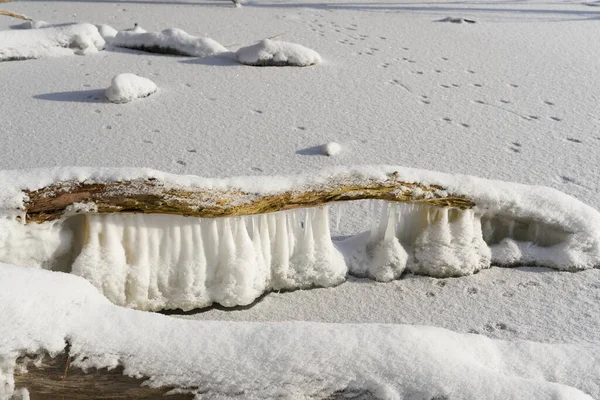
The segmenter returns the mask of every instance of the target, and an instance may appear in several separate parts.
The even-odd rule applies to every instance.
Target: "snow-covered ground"
[[[64,166],[119,167],[148,167],[173,173],[218,177],[250,175],[289,175],[335,165],[389,164],[553,187],[600,210],[600,113],[599,102],[600,9],[584,2],[552,0],[463,2],[266,0],[249,0],[237,9],[228,1],[21,1],[0,4],[0,8],[52,23],[85,22],[127,30],[136,23],[151,33],[174,27],[196,37],[210,38],[231,52],[201,58],[162,55],[106,46],[105,50],[88,55],[0,63],[0,170]],[[480,385],[487,387],[490,398],[573,398],[576,392],[546,384],[554,381],[600,398],[600,310],[600,269],[571,273],[539,268],[504,269],[495,267],[471,276],[441,280],[411,275],[386,284],[352,277],[338,287],[266,294],[252,305],[229,311],[219,307],[174,316],[199,320],[251,321],[237,326],[185,321],[110,308],[106,321],[132,318],[144,326],[175,324],[191,336],[195,329],[210,338],[223,337],[232,349],[251,346],[253,336],[264,348],[280,343],[281,357],[292,354],[292,344],[275,340],[285,329],[306,332],[309,338],[328,334],[337,345],[325,357],[357,349],[342,341],[346,340],[368,348],[365,334],[387,344],[377,354],[359,353],[387,372],[369,374],[341,358],[332,366],[350,368],[347,376],[334,371],[324,378],[313,374],[325,368],[318,357],[295,376],[282,373],[281,393],[293,396],[300,391],[326,396],[350,386],[384,398],[481,398]],[[254,67],[237,64],[233,52],[267,38],[300,44],[316,51],[323,58],[319,64],[303,68]],[[271,388],[256,389],[275,374],[278,363],[270,367],[256,354],[239,362],[259,366],[263,377],[251,384],[241,375],[205,375],[207,370],[190,369],[193,383],[210,386],[214,393],[234,393],[236,388],[216,385],[219,379],[231,379],[257,396],[272,397]],[[127,104],[111,104],[103,95],[113,76],[128,72],[153,80],[161,93]],[[331,233],[340,237],[364,229],[369,208],[355,204]],[[68,324],[36,342],[59,348],[65,336],[76,337],[84,332]],[[432,358],[448,367],[433,371],[431,364],[421,363],[408,376],[401,366],[411,361],[401,348],[414,348],[414,357]],[[163,378],[173,373],[139,361],[138,371],[168,384],[192,381]],[[81,279],[60,279],[55,284],[75,285],[97,304],[103,303]],[[0,310],[31,313],[4,295]],[[343,149],[334,157],[324,156],[322,145],[334,141]],[[110,349],[90,339],[93,348],[82,350],[120,353],[122,342]],[[429,325],[457,332],[422,327],[366,325],[363,329],[350,323]],[[461,342],[469,356],[441,353]],[[0,30],[23,21],[0,16]],[[450,371],[454,368],[468,368],[472,381]],[[312,323],[283,325],[260,322],[303,320]],[[521,385],[510,386],[516,375],[532,380]],[[503,365],[481,363],[493,353]],[[418,347],[416,337],[441,344]],[[15,285],[29,279],[15,271]],[[463,23],[442,22],[446,17],[463,18]],[[226,366],[240,369],[232,355]],[[296,334],[296,349],[306,345]],[[47,292],[36,300],[50,303]],[[528,360],[535,371],[525,376]],[[318,325],[311,322],[342,323],[346,325]],[[307,361],[299,355],[293,368]],[[246,332],[222,336],[225,330]],[[11,347],[0,339],[0,351]],[[385,351],[401,360],[396,365]],[[33,349],[27,344],[10,350]],[[137,331],[131,326],[132,343]],[[499,341],[465,333],[477,333]]]

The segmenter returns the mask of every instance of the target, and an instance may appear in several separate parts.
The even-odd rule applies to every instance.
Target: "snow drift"
[[[0,173],[6,186],[0,196],[5,217],[0,223],[0,262],[71,272],[89,280],[114,303],[147,310],[170,308],[192,309],[217,302],[227,306],[248,304],[269,290],[331,286],[341,283],[348,272],[382,281],[397,279],[406,271],[437,277],[468,275],[493,265],[537,265],[572,271],[600,267],[600,213],[571,197],[553,189],[394,167],[331,168],[316,174],[291,177],[257,177],[214,179],[170,175],[151,170],[85,169],[34,170]],[[199,218],[176,215],[144,214],[144,207],[140,214],[116,213],[116,206],[82,198],[54,219],[44,223],[27,223],[27,198],[23,190],[36,190],[58,182],[96,184],[143,179],[161,183],[161,188],[172,188],[171,196],[182,188],[194,188],[207,195],[195,204],[197,210],[222,210],[222,218]],[[327,204],[315,208],[286,210],[286,199],[294,199],[292,193],[320,193],[344,185],[351,188],[380,184],[391,179],[401,182],[420,182],[434,188],[435,194],[418,188],[408,190],[407,202],[372,200],[371,222],[365,231],[341,242],[332,242]],[[428,196],[466,196],[476,206],[463,209],[432,205]],[[253,215],[226,216],[246,203],[259,204]],[[116,192],[117,196],[134,199],[142,187],[133,186]],[[133,202],[125,202],[125,211],[136,209]],[[280,208],[263,208],[269,201]],[[140,195],[155,197],[157,192],[147,192]],[[350,200],[358,188],[343,198]],[[264,214],[259,210],[280,211]]]
[[[0,61],[6,61],[53,57],[76,54],[83,55],[96,52],[104,48],[105,42],[95,26],[90,24],[68,24],[60,26],[54,26],[38,29],[27,29],[0,31]]]
[[[119,31],[111,42],[111,44],[117,47],[127,48],[150,52],[188,56],[203,57],[214,55],[228,50],[211,38],[201,38],[190,35],[184,31],[176,28],[171,28],[158,32],[141,32],[136,30],[130,31]]]
[[[300,66],[300,67],[313,65],[321,62],[321,56],[315,51],[298,44],[267,39],[265,39],[254,45],[240,48],[236,53],[236,59],[242,64],[254,66]]]
[[[438,328],[420,326],[365,324],[330,324],[303,322],[271,323],[245,323],[185,320],[121,308],[111,304],[91,285],[80,277],[59,273],[0,264],[0,305],[3,321],[0,325],[0,398],[8,398],[15,391],[13,373],[16,358],[26,354],[61,353],[69,341],[72,368],[113,368],[121,364],[127,376],[148,378],[151,387],[173,387],[199,394],[203,398],[266,398],[325,399],[343,395],[383,399],[442,398],[478,399],[488,398],[565,399],[589,399],[600,396],[600,353],[597,344],[544,344],[524,341],[506,342],[471,334],[461,334]]]
[[[109,101],[113,103],[126,103],[136,99],[146,97],[156,92],[158,88],[154,82],[147,78],[142,77],[129,73],[125,73],[114,76],[112,80],[111,85],[106,91],[106,96]]]

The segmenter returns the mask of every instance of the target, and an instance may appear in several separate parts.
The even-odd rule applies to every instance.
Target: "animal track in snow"
[[[556,104],[550,101],[544,100],[546,101],[543,101],[546,105],[553,106]]]
[[[181,160],[177,160],[176,163],[183,166],[185,166],[188,164],[185,161]]]
[[[474,287],[471,287],[467,289],[467,293],[471,295],[477,294],[478,293],[478,289]]]
[[[561,122],[562,120],[562,118],[552,116],[550,117],[549,118],[557,122]]]
[[[258,109],[255,109],[251,111],[255,112],[253,113],[259,114],[263,114],[263,111]]]
[[[524,283],[522,282],[517,285],[519,287],[539,287],[540,285],[540,283],[533,281],[529,281]]]
[[[509,147],[511,151],[513,151],[515,153],[520,153],[522,145],[518,142],[512,142],[511,145],[513,146]]]
[[[582,143],[582,141],[578,139],[569,137],[567,137],[566,140],[567,140],[574,143]]]

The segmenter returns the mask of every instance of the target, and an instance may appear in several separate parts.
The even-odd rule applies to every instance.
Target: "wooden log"
[[[52,358],[48,355],[42,356],[41,362],[32,363],[30,357],[20,357],[17,361],[17,368],[15,368],[15,388],[27,388],[31,400],[46,400],[59,399],[63,400],[100,399],[104,400],[129,399],[156,399],[181,400],[194,398],[193,394],[176,394],[163,396],[173,388],[152,388],[141,385],[145,378],[137,379],[124,375],[122,366],[111,370],[103,369],[96,369],[85,371],[71,365],[68,350]]]
[[[32,19],[24,15],[8,11],[0,10],[0,15],[3,15],[20,19],[28,21],[31,21]],[[0,3],[4,2],[8,2],[12,0],[6,1],[0,0]]]
[[[397,181],[396,174],[390,174],[386,180],[362,180],[358,182],[332,178],[331,182],[275,193],[253,193],[236,190],[176,187],[151,178],[105,183],[59,182],[35,191],[26,191],[25,211],[26,221],[40,223],[58,219],[70,213],[89,212],[89,207],[77,209],[77,205],[82,203],[92,206],[93,212],[104,213],[146,213],[173,214],[206,218],[251,215],[301,208],[315,207],[334,202],[367,199],[426,204],[432,206],[466,209],[474,207],[475,203],[465,196],[448,194],[443,188],[439,186]]]

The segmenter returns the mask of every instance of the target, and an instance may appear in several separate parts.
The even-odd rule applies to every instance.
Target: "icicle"
[[[339,228],[344,206],[342,203],[338,203],[337,205],[336,212],[336,225],[335,230],[339,235]]]
[[[276,226],[276,231],[274,237],[273,255],[272,259],[274,284],[277,287],[283,287],[285,284],[287,274],[289,267],[289,260],[290,256],[289,249],[289,239],[287,229],[286,217],[285,213],[279,212],[274,215]]]
[[[379,219],[378,210],[378,201],[374,200],[370,200],[371,210],[371,221],[370,238],[369,242],[375,242],[377,238],[377,223]]]
[[[381,210],[378,227],[377,234],[377,240],[379,240],[383,238],[385,234],[386,229],[389,219],[389,204],[386,200],[382,202]]]
[[[396,205],[394,202],[390,202],[388,209],[388,219],[385,230],[384,237],[384,241],[389,241],[395,237],[396,219]]]

